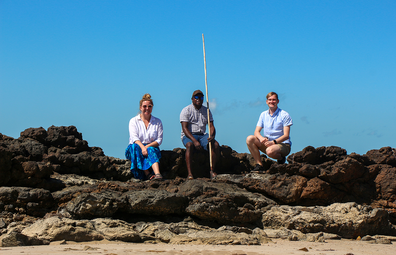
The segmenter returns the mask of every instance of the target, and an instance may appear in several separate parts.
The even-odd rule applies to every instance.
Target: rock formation
[[[367,236],[361,240],[384,240],[383,235],[390,241],[396,234],[396,149],[389,147],[368,151],[365,155],[349,154],[343,149],[335,146],[314,148],[309,146],[287,158],[288,164],[281,165],[262,155],[266,171],[262,173],[250,173],[254,163],[249,154],[236,152],[226,146],[221,146],[221,156],[217,165],[218,177],[214,180],[209,180],[209,161],[204,151],[193,156],[193,174],[198,179],[186,180],[187,173],[184,158],[185,149],[177,148],[172,151],[163,151],[160,165],[165,181],[141,181],[134,179],[129,169],[131,163],[126,160],[105,156],[101,148],[89,146],[75,126],[63,127],[50,126],[47,131],[43,128],[28,128],[16,139],[0,134],[0,246],[42,245],[61,240],[68,241],[115,240],[127,242],[162,242],[178,244],[190,243],[203,244],[259,244],[267,242],[272,238],[285,238],[292,240],[324,241],[329,238],[354,238]]]

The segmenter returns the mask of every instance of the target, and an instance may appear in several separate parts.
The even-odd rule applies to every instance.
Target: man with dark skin
[[[192,103],[181,110],[180,119],[182,130],[181,138],[183,143],[186,148],[186,152],[185,156],[188,173],[188,179],[194,179],[191,170],[191,156],[195,150],[208,150],[209,143],[211,143],[212,166],[210,170],[210,178],[215,178],[218,174],[214,171],[216,163],[220,150],[219,143],[215,139],[216,131],[213,122],[212,114],[209,109],[209,125],[210,139],[208,133],[206,133],[206,125],[208,124],[207,107],[202,105],[204,96],[201,90],[194,91],[191,99]]]

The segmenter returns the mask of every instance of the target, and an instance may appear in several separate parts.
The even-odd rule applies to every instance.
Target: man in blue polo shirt
[[[266,97],[266,103],[269,107],[269,109],[261,113],[254,134],[247,137],[246,142],[250,152],[255,161],[256,165],[252,171],[261,171],[265,170],[262,164],[260,156],[260,151],[264,152],[268,156],[277,160],[279,164],[284,164],[286,160],[286,156],[291,152],[290,128],[293,124],[291,117],[287,112],[279,108],[278,107],[279,100],[278,95],[274,92],[270,92]],[[263,136],[260,134],[261,130],[263,130]]]

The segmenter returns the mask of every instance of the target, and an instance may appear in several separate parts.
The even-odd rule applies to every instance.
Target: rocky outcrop
[[[51,177],[54,172],[61,174],[75,174],[92,177],[98,179],[102,178],[126,181],[132,177],[127,161],[105,156],[101,148],[88,146],[88,142],[82,139],[81,133],[77,132],[77,128],[73,126],[67,127],[60,127],[50,126],[47,131],[43,128],[30,128],[22,132],[20,138],[15,139],[2,135],[0,137],[0,144],[1,168],[0,175],[6,177],[0,179],[0,185],[5,186],[13,186],[40,187],[52,190],[58,190],[65,186]]]
[[[216,168],[219,175],[215,180],[209,180],[209,162],[205,152],[196,153],[193,158],[193,174],[198,179],[186,180],[185,149],[177,148],[172,151],[162,151],[161,170],[166,179],[162,181],[142,181],[134,179],[129,169],[130,161],[105,156],[101,148],[89,146],[75,126],[65,127],[52,126],[46,130],[42,128],[31,128],[23,131],[18,139],[0,135],[0,246],[48,244],[53,241],[64,240],[68,241],[115,240],[130,242],[150,242],[218,244],[258,244],[267,242],[271,238],[286,238],[290,240],[323,241],[330,238],[352,238],[381,235],[396,236],[396,149],[388,147],[370,151],[363,155],[349,154],[343,149],[335,146],[314,148],[310,146],[288,157],[288,164],[281,165],[263,155],[263,161],[267,170],[261,173],[250,173],[254,163],[249,154],[236,152],[226,146],[221,146],[221,155]]]
[[[284,205],[280,206],[274,206],[268,211],[264,213],[262,219],[264,227],[276,229],[282,228],[295,229],[305,233],[314,233],[319,232],[334,233],[346,238],[356,238],[363,234],[374,235],[381,232],[383,234],[391,234],[394,232],[392,224],[389,222],[388,213],[384,210],[378,208],[374,209],[368,206],[359,205],[353,202],[348,203],[335,203],[329,206],[302,207],[298,206],[293,207]]]

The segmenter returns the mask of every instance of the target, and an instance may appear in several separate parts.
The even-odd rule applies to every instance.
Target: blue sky
[[[290,113],[294,123],[291,129],[292,153],[300,151],[307,146],[339,146],[351,153],[365,154],[368,150],[389,146],[396,147],[396,137],[394,131],[396,124],[396,1],[197,1],[114,1],[94,0],[42,1],[0,0],[0,133],[16,138],[27,128],[74,125],[91,146],[101,147],[108,156],[123,158],[128,142],[128,121],[139,112],[139,101],[144,93],[150,93],[154,101],[153,115],[161,119],[164,126],[164,139],[161,149],[166,150],[181,147],[179,115],[182,108],[191,103],[191,94],[196,89],[205,90],[202,38],[202,32],[205,37],[209,97],[217,131],[216,138],[221,145],[228,145],[238,152],[248,152],[245,142],[246,137],[253,133],[260,113],[268,108],[265,102],[265,95],[272,90],[280,95],[279,107]]]

